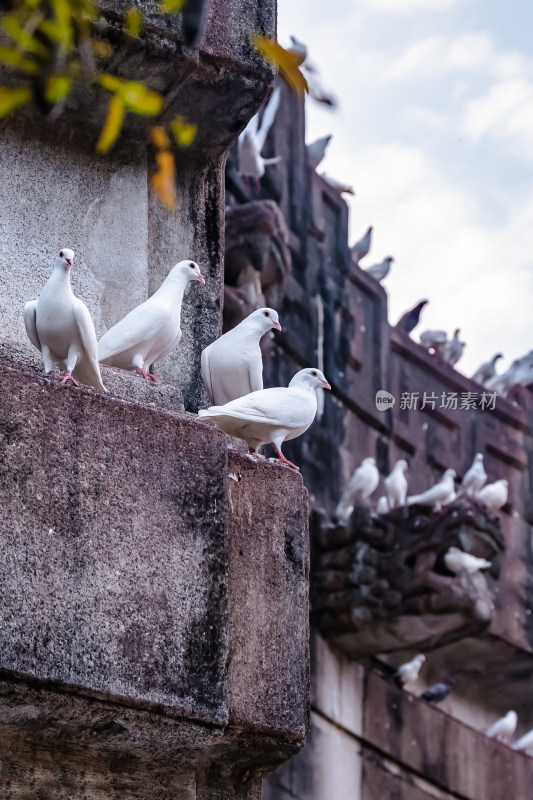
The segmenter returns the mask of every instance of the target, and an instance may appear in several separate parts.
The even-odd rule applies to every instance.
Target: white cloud
[[[464,128],[473,141],[478,141],[483,137],[489,136],[506,142],[524,156],[533,159],[533,83],[522,79],[498,82],[482,97],[468,103],[465,114]]]
[[[360,5],[368,7],[370,10],[380,12],[387,12],[399,14],[429,11],[427,12],[433,12],[445,10],[460,2],[460,0],[359,0]]]
[[[352,241],[359,237],[370,223],[374,225],[374,249],[365,261],[367,266],[389,254],[396,258],[390,277],[383,283],[389,294],[389,319],[393,324],[404,311],[426,296],[431,302],[425,310],[421,328],[461,328],[468,345],[459,367],[469,374],[483,361],[502,348],[502,338],[507,348],[506,356],[512,359],[528,348],[533,335],[533,322],[530,313],[532,275],[529,268],[530,252],[529,232],[533,221],[533,187],[530,204],[513,208],[508,221],[496,228],[480,223],[476,203],[466,188],[450,183],[421,151],[397,145],[385,145],[354,154],[342,153],[330,159],[331,174],[341,174],[355,182],[357,197],[350,201],[352,212]]]

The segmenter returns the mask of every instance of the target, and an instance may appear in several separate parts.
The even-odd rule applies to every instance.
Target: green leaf
[[[133,37],[138,37],[141,31],[143,23],[141,12],[137,7],[133,7],[128,10],[126,17],[125,30],[127,34]]]
[[[31,100],[31,91],[29,88],[11,89],[0,87],[0,117],[4,117],[16,108],[25,104]]]
[[[177,145],[183,147],[189,147],[193,142],[197,133],[197,124],[187,122],[186,118],[182,116],[178,116],[169,124]]]
[[[45,99],[50,103],[54,103],[64,98],[69,94],[71,87],[71,81],[70,77],[58,75],[59,76],[52,76],[47,82],[45,92]]]
[[[119,135],[123,123],[125,111],[125,106],[123,100],[117,96],[113,96],[110,101],[107,117],[100,135],[97,145],[97,150],[103,153],[108,152],[115,142]]]

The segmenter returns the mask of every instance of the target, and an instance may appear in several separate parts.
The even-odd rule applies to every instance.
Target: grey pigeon
[[[364,271],[380,283],[388,274],[390,270],[392,262],[394,261],[394,257],[386,257],[382,262],[372,265],[364,270]]]
[[[424,307],[429,301],[427,300],[423,300],[410,310],[404,313],[396,325],[396,327],[410,334],[418,324],[420,320],[421,313]]]
[[[421,695],[421,698],[431,703],[438,703],[445,699],[450,694],[455,683],[454,678],[449,678],[449,679],[431,686]]]

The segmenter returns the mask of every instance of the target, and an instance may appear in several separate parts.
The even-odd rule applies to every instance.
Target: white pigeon
[[[388,274],[390,270],[392,262],[394,261],[394,257],[386,257],[382,262],[372,265],[364,270],[364,271],[380,283]]]
[[[450,502],[455,498],[454,479],[456,474],[453,469],[447,469],[444,473],[440,481],[432,487],[421,494],[409,497],[407,500],[408,505],[416,504],[427,505],[432,505],[436,511],[440,511],[442,506]]]
[[[379,514],[385,514],[389,512],[389,504],[386,496],[381,496],[378,500],[376,506],[376,512]]]
[[[466,343],[459,340],[460,329],[456,329],[453,338],[443,346],[441,356],[443,360],[453,366],[459,361],[466,345]]]
[[[475,494],[475,498],[485,505],[489,510],[496,511],[500,510],[508,501],[508,480],[502,479],[490,484],[486,485],[479,491]]]
[[[491,567],[491,562],[485,559],[478,558],[455,547],[450,547],[444,556],[444,561],[448,569],[456,574],[463,570],[469,574],[473,574],[483,569],[487,569]]]
[[[106,365],[136,372],[146,378],[156,382],[156,377],[146,370],[149,366],[166,356],[181,340],[181,307],[185,290],[190,281],[198,281],[205,285],[205,280],[201,274],[198,264],[192,261],[184,260],[175,265],[159,288],[150,298],[127,314],[124,318],[106,332],[98,343],[99,361]]]
[[[443,349],[447,342],[447,333],[442,330],[426,330],[420,334],[420,342],[426,349],[434,351],[437,355],[442,356]]]
[[[516,377],[522,369],[522,359],[515,359],[506,371],[500,374],[496,374],[485,382],[485,387],[492,392],[496,392],[497,394],[504,395],[516,384]]]
[[[395,464],[390,474],[385,478],[385,482],[388,504],[390,509],[405,505],[406,501],[408,485],[405,473],[408,468],[407,462],[401,458]]]
[[[527,386],[533,383],[533,353],[529,353],[519,359],[517,368],[514,372],[512,382],[506,388],[505,394],[509,394],[512,389],[518,386]]]
[[[479,384],[484,385],[490,380],[496,376],[496,361],[503,357],[502,353],[498,353],[493,356],[491,360],[482,364],[473,375],[471,379]]]
[[[316,169],[323,159],[327,148],[332,137],[330,134],[329,136],[322,137],[314,141],[306,146],[307,151],[308,161],[312,169]]]
[[[421,669],[426,659],[423,654],[418,654],[410,661],[399,666],[394,676],[398,684],[405,686],[410,686],[416,683]]]
[[[531,730],[525,734],[521,737],[512,745],[512,749],[516,751],[525,751],[529,755],[533,755],[533,730]]]
[[[499,741],[505,742],[509,742],[517,727],[518,719],[516,712],[512,710],[506,713],[506,715],[495,722],[486,732],[487,737],[491,738],[495,738]]]
[[[369,226],[364,236],[350,248],[352,260],[356,265],[370,252],[372,239],[373,226]]]
[[[354,472],[340,499],[335,511],[335,516],[341,524],[345,524],[349,519],[353,511],[355,503],[364,501],[374,492],[379,483],[379,474],[374,458],[369,457],[362,460],[361,464]]]
[[[461,483],[459,495],[464,494],[471,497],[481,490],[485,483],[486,483],[487,477],[483,464],[483,453],[477,453],[471,467],[466,473]]]
[[[204,349],[201,358],[202,377],[212,405],[222,405],[250,393],[263,389],[262,362],[261,350],[259,342],[263,335],[273,328],[281,330],[277,312],[270,308],[261,308],[253,312],[234,328]]]
[[[259,180],[265,173],[265,167],[270,164],[278,163],[282,157],[277,157],[265,159],[261,155],[269,131],[273,123],[279,107],[281,92],[278,86],[265,106],[260,126],[259,122],[259,114],[254,115],[238,138],[238,148],[239,170],[244,179],[252,179],[258,187]]]
[[[213,422],[227,434],[244,440],[248,445],[251,452],[255,452],[263,444],[272,443],[280,461],[294,468],[299,468],[287,460],[281,451],[281,446],[284,441],[293,439],[303,434],[313,422],[317,411],[317,390],[322,388],[331,389],[330,385],[321,371],[315,368],[308,368],[299,371],[290,382],[288,388],[280,387],[259,390],[221,406],[213,406],[206,410],[199,410],[199,417]]]
[[[69,382],[77,386],[79,382],[106,391],[102,381],[98,360],[98,345],[93,321],[85,304],[75,296],[71,288],[70,275],[75,253],[70,249],[63,248],[55,261],[53,270],[38,299],[26,303],[24,309],[24,320],[27,334],[31,341],[41,352],[46,374],[50,373],[56,365],[66,367],[66,375],[62,380],[62,384]]]
[[[355,196],[355,192],[352,186],[345,183],[339,181],[333,178],[325,173],[319,173],[323,179],[332,189],[340,194],[346,193]]]

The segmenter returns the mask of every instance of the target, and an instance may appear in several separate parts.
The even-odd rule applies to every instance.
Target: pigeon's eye
[[[315,377],[317,376],[317,372],[314,370],[312,371],[311,372],[311,376]]]
[[[269,317],[270,315],[268,311],[264,311],[266,312],[263,312],[265,317]]]
[[[62,250],[59,255],[59,257],[63,258],[64,254]]]
[[[193,263],[189,263],[189,268],[193,269],[194,271],[195,267],[195,264]]]

